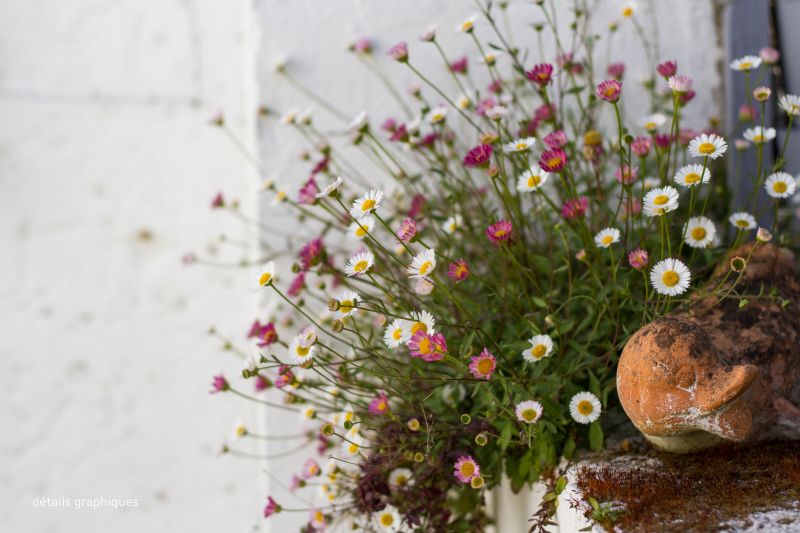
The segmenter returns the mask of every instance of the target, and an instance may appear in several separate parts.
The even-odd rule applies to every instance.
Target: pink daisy
[[[213,377],[212,382],[212,389],[211,393],[215,393],[222,392],[229,390],[230,388],[229,384],[224,375],[220,374]]]
[[[567,155],[562,149],[553,149],[542,152],[539,161],[539,165],[542,170],[555,173],[560,172],[566,164],[567,160]]]
[[[380,415],[384,414],[389,411],[388,397],[385,392],[380,392],[376,397],[372,399],[369,405],[369,413],[376,415]]]
[[[307,271],[312,267],[319,263],[323,254],[323,243],[320,237],[309,242],[300,250],[299,255],[301,262],[302,271]]]
[[[623,165],[622,169],[617,169],[615,172],[615,177],[618,182],[627,185],[629,185],[635,182],[638,172],[638,168],[632,168],[627,165]]]
[[[617,80],[621,80],[623,78],[625,71],[625,64],[621,62],[613,63],[608,65],[607,70],[608,75]]]
[[[488,165],[493,152],[491,145],[485,144],[481,144],[470,150],[463,161],[466,166],[473,167],[484,167]]]
[[[489,352],[487,348],[484,348],[480,355],[471,357],[471,364],[468,366],[471,373],[475,378],[489,380],[496,367],[496,358]]]
[[[553,71],[553,65],[546,63],[534,65],[532,70],[526,72],[527,78],[541,87],[543,87],[550,83]]]
[[[292,383],[294,376],[289,366],[287,365],[281,365],[278,370],[278,377],[275,379],[274,384],[277,388],[282,388]]]
[[[634,154],[639,157],[646,157],[650,151],[652,146],[652,142],[650,138],[646,137],[637,137],[631,144],[631,149]]]
[[[221,208],[225,206],[224,195],[220,192],[216,194],[212,200],[211,204],[211,208]]]
[[[656,67],[657,71],[663,78],[667,79],[671,77],[676,75],[678,67],[677,61],[673,60],[669,60],[660,64]]]
[[[288,296],[295,297],[299,295],[303,288],[305,284],[305,273],[301,271],[302,272],[298,273],[292,281],[287,291]]]
[[[468,70],[468,61],[467,56],[463,56],[462,58],[452,62],[449,66],[450,70],[455,73],[466,74]]]
[[[260,392],[269,389],[273,384],[265,377],[259,374],[255,379],[254,388],[256,392]]]
[[[277,503],[270,495],[266,504],[263,510],[263,515],[265,519],[281,511],[281,506],[277,504]]]
[[[408,346],[411,353],[412,357],[419,357],[428,362],[435,361],[442,359],[447,351],[447,346],[443,334],[428,334],[423,331],[417,331],[409,342]]]
[[[614,103],[618,101],[621,95],[622,83],[619,81],[613,79],[601,82],[596,89],[596,94],[600,99],[610,103]]]
[[[298,191],[298,203],[308,205],[315,203],[317,199],[316,195],[319,193],[319,189],[315,179],[312,177],[307,180],[307,181],[302,188]]]
[[[562,217],[568,220],[570,220],[583,217],[588,207],[588,197],[582,196],[577,198],[568,200],[563,204],[561,211]]]
[[[500,220],[486,229],[486,235],[493,244],[498,245],[510,239],[512,232],[512,222],[505,220]]]
[[[454,465],[454,476],[462,483],[469,483],[473,477],[480,476],[480,468],[476,461],[470,456],[460,456]]]
[[[630,266],[635,269],[640,270],[648,265],[648,255],[647,251],[640,248],[636,248],[628,254],[628,259]]]
[[[404,242],[408,242],[412,240],[416,233],[417,229],[416,224],[414,220],[410,218],[406,218],[401,224],[396,234],[399,239]]]
[[[321,470],[317,462],[312,458],[308,458],[304,464],[301,473],[301,478],[307,480],[313,477],[320,475]]]
[[[399,42],[393,46],[388,50],[387,54],[395,60],[401,62],[408,62],[408,50],[406,42]]]
[[[454,282],[458,283],[467,279],[470,273],[468,264],[462,259],[458,259],[458,260],[450,264],[448,268],[448,275]]]
[[[560,129],[549,134],[542,139],[543,143],[551,149],[558,149],[562,148],[566,145],[567,141],[566,133]]]

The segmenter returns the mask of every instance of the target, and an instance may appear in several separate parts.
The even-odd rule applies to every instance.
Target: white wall
[[[254,215],[256,178],[221,133],[205,124],[214,111],[224,109],[233,127],[253,139],[254,96],[251,69],[254,53],[251,7],[247,1],[181,0],[40,0],[13,0],[0,3],[0,346],[0,447],[0,530],[12,532],[246,531],[261,523],[260,508],[264,494],[255,464],[215,456],[237,416],[254,420],[239,401],[207,394],[212,373],[238,364],[204,333],[212,323],[241,339],[254,311],[242,273],[181,267],[181,255],[191,248],[202,256],[221,230],[238,236],[241,227],[207,207],[218,188],[242,198],[245,210]],[[34,509],[32,499],[38,496],[77,498],[137,498],[140,507],[128,510]],[[234,249],[219,246],[220,256],[240,258]],[[138,237],[145,230],[152,239]]]
[[[4,530],[26,532],[287,530],[306,516],[283,514],[263,523],[259,512],[267,490],[282,495],[278,486],[268,487],[257,463],[215,457],[235,418],[257,426],[260,413],[240,401],[207,394],[209,377],[222,368],[234,375],[240,366],[203,333],[210,324],[239,339],[256,309],[242,272],[182,268],[179,257],[190,248],[205,256],[216,248],[218,258],[237,259],[245,253],[227,245],[209,246],[219,232],[246,239],[239,225],[206,207],[218,188],[243,200],[243,211],[256,215],[256,176],[220,131],[204,125],[210,114],[223,109],[230,125],[253,147],[256,131],[253,112],[258,102],[280,110],[309,103],[270,69],[276,58],[287,57],[295,75],[353,115],[366,108],[376,120],[395,113],[391,99],[343,48],[362,34],[376,39],[379,56],[396,40],[408,39],[415,63],[438,81],[447,80],[430,48],[415,39],[429,23],[440,23],[442,44],[455,57],[466,51],[475,59],[469,40],[451,33],[454,25],[472,11],[472,3],[437,0],[239,0],[224,2],[212,0],[8,0],[0,4],[0,251],[0,388],[4,395],[0,417],[0,517]],[[708,2],[681,0],[659,4],[662,35],[672,38],[662,57],[677,57],[683,70],[698,78],[697,125],[716,109],[703,91],[716,85],[713,71],[705,67],[718,55]],[[268,120],[260,127],[260,147],[265,169],[293,190],[305,175],[295,156],[304,143]],[[138,498],[140,507],[129,510],[35,509],[30,503],[37,496]],[[513,32],[518,43],[537,16],[526,1],[512,3]],[[629,27],[622,29],[615,48],[635,49],[636,41]],[[385,63],[392,76],[406,84],[413,79],[399,65]],[[270,466],[286,482],[297,466],[288,462]],[[270,416],[270,426],[296,424],[296,419]],[[324,128],[339,124],[316,112]],[[629,65],[628,82],[637,79],[636,67]],[[277,213],[262,206],[263,217],[273,219]]]

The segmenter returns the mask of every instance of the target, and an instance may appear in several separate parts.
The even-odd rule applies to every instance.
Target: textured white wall
[[[233,127],[253,139],[253,11],[248,1],[180,0],[11,0],[0,3],[0,344],[0,428],[0,530],[11,532],[247,531],[260,522],[259,509],[264,495],[255,464],[216,457],[222,439],[229,435],[235,417],[254,418],[238,401],[208,395],[210,376],[222,368],[239,366],[204,333],[211,323],[240,337],[254,310],[246,283],[239,273],[182,268],[181,255],[190,248],[202,253],[221,230],[237,235],[241,228],[207,206],[219,187],[244,199],[244,209],[254,215],[256,178],[221,133],[205,124],[213,112],[224,108]],[[37,496],[76,498],[137,498],[136,509],[82,510],[32,507]]]

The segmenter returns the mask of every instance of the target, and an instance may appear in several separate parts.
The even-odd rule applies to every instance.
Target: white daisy
[[[463,218],[459,213],[450,217],[444,222],[443,226],[443,230],[448,234],[453,234],[462,226],[463,222]]]
[[[343,178],[337,177],[335,181],[326,186],[323,190],[316,194],[316,197],[319,198],[331,196],[336,192],[343,181]]]
[[[255,276],[256,289],[258,289],[269,286],[274,282],[275,278],[275,266],[274,261],[267,261],[261,269],[257,273],[256,278]]]
[[[581,392],[573,396],[569,403],[570,414],[575,421],[582,424],[588,424],[593,422],[598,419],[602,411],[602,407],[598,398],[593,394],[589,392]]]
[[[478,15],[472,15],[466,19],[459,24],[456,28],[456,32],[465,33],[471,33],[474,29],[474,25],[478,18]]]
[[[288,111],[281,117],[280,122],[281,125],[288,125],[295,124],[297,120],[297,111],[293,109]]]
[[[460,95],[456,100],[456,104],[459,109],[465,110],[470,108],[472,104],[471,100],[468,96]]]
[[[765,186],[767,194],[774,198],[786,198],[794,194],[797,185],[795,179],[789,174],[785,172],[777,172],[772,174],[766,179]]]
[[[502,55],[500,52],[492,51],[493,52],[488,52],[483,56],[477,58],[478,63],[483,63],[491,66],[495,65],[498,58]]]
[[[623,6],[621,13],[623,17],[628,18],[633,16],[637,10],[637,3],[633,1],[627,1]]]
[[[672,258],[667,258],[657,263],[650,272],[650,280],[653,287],[659,294],[671,296],[675,296],[684,293],[689,287],[691,279],[691,274],[689,268],[679,260]]]
[[[360,240],[364,239],[372,230],[375,224],[375,217],[371,215],[367,215],[357,220],[352,222],[349,227],[348,231],[348,235]]]
[[[412,470],[405,468],[395,468],[389,475],[389,482],[390,486],[398,487],[402,487],[409,486],[413,485],[412,474]]]
[[[535,137],[525,137],[523,138],[519,138],[505,144],[503,148],[505,153],[519,152],[523,152],[529,150],[535,143]]]
[[[727,144],[723,138],[715,134],[702,134],[691,140],[688,147],[690,154],[694,157],[707,157],[715,159],[723,155],[727,149]]]
[[[370,251],[365,251],[357,254],[349,259],[345,266],[344,271],[348,277],[357,276],[366,273],[374,265],[375,255]]]
[[[533,165],[519,176],[517,183],[517,190],[520,192],[529,192],[537,190],[541,187],[548,181],[550,174],[544,170],[540,169],[538,165]]]
[[[310,420],[315,418],[317,413],[313,406],[307,406],[300,410],[300,416],[302,420]]]
[[[619,242],[621,235],[620,231],[616,228],[609,227],[602,230],[595,235],[594,240],[597,247],[604,248],[609,248],[613,244]]]
[[[760,57],[752,55],[746,55],[742,57],[735,59],[730,63],[730,67],[734,70],[739,71],[748,72],[759,67],[763,61]]]
[[[359,454],[362,447],[366,445],[366,440],[358,433],[347,435],[347,440],[342,440],[342,448],[345,453],[350,456],[354,456]],[[358,426],[354,426],[355,429]]]
[[[406,344],[411,339],[410,326],[409,321],[396,319],[385,329],[383,341],[391,349],[395,349],[402,344]]]
[[[409,334],[412,336],[419,331],[423,331],[429,334],[435,334],[435,319],[428,311],[423,310],[419,312],[412,312],[411,317],[412,321],[409,327]]]
[[[650,190],[644,197],[644,203],[643,210],[646,215],[651,217],[664,215],[664,214],[675,210],[678,206],[678,191],[674,188],[670,186],[666,186]]]
[[[436,258],[434,249],[426,249],[414,256],[411,265],[406,269],[410,278],[423,278],[428,276],[432,273],[436,266]]]
[[[234,424],[233,433],[233,439],[239,439],[246,436],[249,432],[243,422],[238,421]]]
[[[756,228],[757,224],[754,216],[749,213],[745,212],[737,212],[730,215],[729,220],[731,224],[735,227],[740,230],[751,230]]]
[[[349,131],[361,131],[367,126],[368,122],[368,115],[366,111],[362,111],[352,120],[348,127]]]
[[[278,190],[273,198],[272,202],[271,202],[273,206],[278,205],[286,201],[287,197],[287,192],[284,190]]]
[[[308,326],[302,330],[298,336],[306,345],[311,345],[316,344],[318,339],[316,329],[314,326]]]
[[[644,118],[642,125],[645,130],[649,132],[654,132],[660,127],[664,125],[666,121],[666,116],[660,113],[656,113],[648,116]]]
[[[779,107],[790,116],[800,116],[800,96],[791,94],[785,94],[779,98]]]
[[[297,116],[297,121],[304,125],[310,125],[312,122],[313,107],[308,107],[302,112]]]
[[[339,296],[338,300],[340,304],[339,308],[336,312],[336,317],[341,318],[353,315],[358,312],[357,306],[360,304],[360,296],[355,292],[351,290],[344,290]]]
[[[649,191],[659,186],[661,182],[659,178],[653,177],[647,177],[643,180],[642,184],[644,191]]]
[[[387,505],[381,510],[376,513],[373,520],[376,530],[382,532],[396,532],[401,531],[401,526],[402,520],[398,511],[393,505]]]
[[[744,138],[756,144],[763,144],[770,141],[776,137],[776,130],[773,128],[763,128],[760,126],[755,127],[746,129],[743,133]]]
[[[554,346],[552,339],[547,335],[536,335],[529,339],[530,347],[522,352],[522,355],[525,360],[529,362],[534,363],[551,354]]]
[[[496,105],[485,111],[485,115],[490,119],[496,121],[501,120],[505,116],[506,116],[508,112],[508,108],[504,106],[500,105]]]
[[[691,217],[684,226],[683,231],[685,243],[692,248],[706,248],[713,242],[716,235],[716,229],[713,222],[705,216]]]
[[[518,420],[525,423],[530,424],[536,423],[541,417],[543,412],[543,408],[541,404],[534,400],[529,400],[518,403],[516,406],[515,411]]]
[[[430,110],[428,116],[428,120],[430,124],[436,124],[444,121],[446,117],[447,112],[447,108],[444,106],[436,106]]]
[[[310,361],[313,357],[314,353],[316,350],[316,345],[307,343],[306,339],[302,336],[297,336],[291,340],[288,351],[289,353],[290,363],[297,365],[301,365]]]
[[[710,170],[706,167],[704,170],[703,165],[695,164],[692,164],[681,167],[676,173],[673,180],[679,185],[688,188],[699,185],[701,183],[709,183],[711,175]]]
[[[371,190],[363,196],[355,200],[350,210],[351,216],[355,219],[360,219],[376,210],[381,202],[384,194],[381,190]]]

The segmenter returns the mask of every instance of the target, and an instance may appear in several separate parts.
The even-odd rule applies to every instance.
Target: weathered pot
[[[794,258],[788,251],[769,244],[761,244],[753,251],[748,267],[736,287],[737,293],[767,295],[774,291],[774,297],[748,298],[748,304],[741,309],[737,298],[727,298],[718,304],[714,295],[691,302],[688,312],[677,313],[645,325],[631,337],[624,348],[617,370],[617,387],[622,406],[634,424],[652,444],[667,451],[688,452],[728,442],[748,442],[779,439],[800,439],[800,287]],[[708,283],[717,285],[730,269],[730,256],[748,257],[754,242],[736,249],[717,268]],[[724,286],[730,286],[736,277],[731,275]]]

